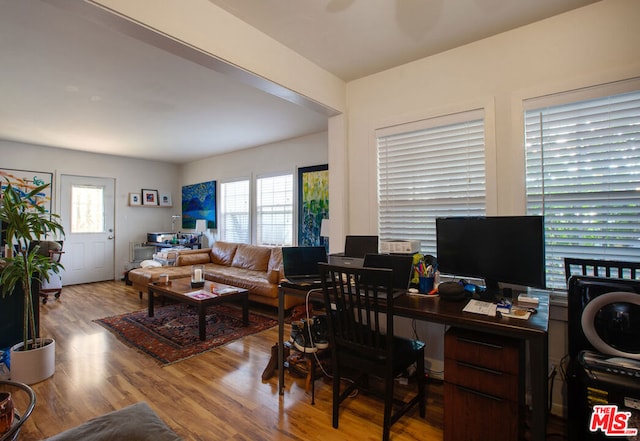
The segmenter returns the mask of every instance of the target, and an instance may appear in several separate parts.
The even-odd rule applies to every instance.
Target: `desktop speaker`
[[[468,294],[465,290],[463,285],[457,282],[443,282],[438,285],[438,291],[439,295],[442,300],[454,301],[458,301],[466,299]]]

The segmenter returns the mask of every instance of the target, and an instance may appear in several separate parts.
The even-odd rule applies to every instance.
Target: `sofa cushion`
[[[282,251],[281,247],[274,247],[271,249],[271,253],[269,261],[268,268],[269,271],[274,270],[280,270],[282,267]]]
[[[200,253],[196,253],[182,254],[178,256],[176,263],[177,266],[181,266],[210,263],[211,259],[211,254],[206,252],[202,252]]]
[[[186,277],[190,276],[191,266],[166,266],[164,267],[157,267],[137,268],[129,271],[128,276],[129,281],[140,289],[143,289],[146,293],[146,285],[151,282],[157,281],[161,274],[167,274],[170,280],[182,277]]]
[[[239,244],[232,262],[231,266],[238,268],[242,268],[252,270],[266,272],[271,254],[271,248],[260,246],[243,244]]]
[[[92,419],[80,425],[47,439],[47,441],[75,441],[80,440],[89,441],[125,440],[148,441],[181,441],[182,439],[174,432],[166,424],[149,406],[146,402],[140,402]]]
[[[277,300],[278,286],[273,284],[269,283],[267,273],[263,271],[259,271],[230,266],[225,266],[210,264],[205,265],[205,279],[234,286],[250,290],[250,295],[273,298]]]
[[[211,249],[211,262],[215,264],[224,265],[230,266],[233,261],[236,250],[238,244],[234,243],[230,243],[221,241],[216,241]]]

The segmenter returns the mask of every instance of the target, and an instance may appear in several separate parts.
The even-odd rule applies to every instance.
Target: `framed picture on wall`
[[[129,205],[132,206],[140,206],[141,204],[141,199],[140,194],[136,193],[129,193]]]
[[[201,219],[206,220],[206,228],[217,229],[216,206],[216,180],[183,186],[182,189],[182,228],[196,229],[196,220]]]
[[[158,204],[158,190],[144,189],[142,189],[142,205],[153,205],[157,206]]]
[[[328,247],[328,238],[321,238],[320,234],[322,219],[329,219],[329,211],[328,164],[301,168],[298,168],[298,246],[323,246]]]
[[[7,186],[7,181],[16,189],[22,193],[27,193],[44,184],[49,184],[49,186],[35,196],[29,203],[43,207],[47,213],[51,213],[52,203],[52,191],[53,173],[37,171],[9,169],[0,168],[0,190],[2,190]]]
[[[171,193],[160,193],[159,200],[159,205],[168,207],[172,206],[172,197]]]

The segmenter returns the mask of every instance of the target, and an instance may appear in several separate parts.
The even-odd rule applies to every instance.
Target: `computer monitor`
[[[378,236],[354,235],[347,235],[345,241],[344,256],[354,258],[364,258],[366,254],[378,253]]]
[[[396,290],[407,290],[409,287],[411,276],[413,269],[413,255],[385,254],[367,254],[364,258],[363,266],[367,268],[385,268],[393,270],[393,288]]]
[[[284,275],[288,279],[292,280],[297,279],[314,278],[318,278],[320,273],[318,266],[318,262],[327,262],[327,258],[326,249],[321,246],[305,246],[301,247],[283,247],[282,250]]]
[[[499,282],[528,287],[546,289],[545,261],[544,220],[543,216],[498,216],[494,217],[448,217],[436,219],[437,258],[440,273],[458,277],[479,278],[484,279],[487,290],[495,295],[500,295]]]

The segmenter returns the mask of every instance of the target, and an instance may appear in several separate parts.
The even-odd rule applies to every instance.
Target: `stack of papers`
[[[503,304],[497,304],[471,299],[463,309],[464,312],[469,312],[495,317],[499,311],[503,317],[507,317],[526,320],[530,318],[531,313],[525,309],[516,307],[512,307],[510,303],[507,306]]]
[[[480,314],[490,316],[496,316],[497,305],[489,302],[485,302],[473,299],[471,299],[463,309],[464,312],[468,312]]]

